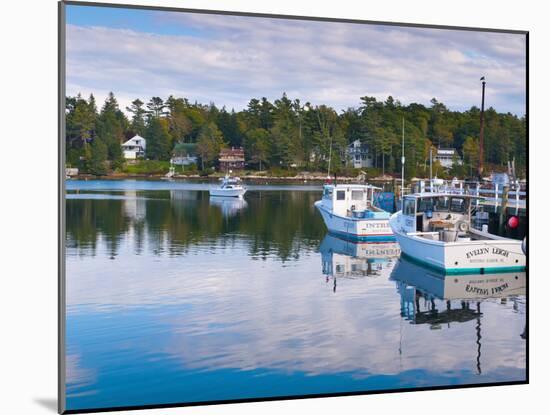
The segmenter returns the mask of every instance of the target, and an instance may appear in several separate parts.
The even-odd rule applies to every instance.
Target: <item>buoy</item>
[[[517,216],[511,216],[508,220],[508,226],[510,229],[514,229],[518,227],[519,223],[519,220]]]

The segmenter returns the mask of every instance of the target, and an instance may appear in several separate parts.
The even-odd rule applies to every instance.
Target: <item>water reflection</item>
[[[219,207],[224,217],[229,217],[237,215],[240,211],[246,208],[248,204],[244,198],[237,198],[215,197],[210,197],[210,204]]]
[[[482,305],[484,301],[496,301],[499,305],[507,306],[511,301],[512,309],[516,312],[520,310],[524,313],[524,299],[526,284],[526,272],[487,274],[483,275],[479,274],[451,276],[428,269],[402,257],[393,270],[391,278],[396,284],[401,300],[401,316],[412,324],[417,325],[426,325],[432,330],[450,329],[452,325],[465,323],[471,321],[475,322],[474,330],[475,344],[471,344],[476,349],[476,367],[479,375],[482,371]],[[526,338],[525,326],[523,332],[518,334],[522,339]]]
[[[126,190],[122,191],[98,190],[94,193],[89,190],[84,193],[74,190],[68,194],[66,203],[67,219],[67,245],[70,249],[68,255],[96,255],[96,246],[100,239],[108,241],[107,255],[113,259],[117,257],[120,241],[126,237],[133,241],[135,254],[143,254],[144,248],[157,255],[183,255],[198,245],[208,245],[214,248],[219,248],[218,240],[223,239],[227,245],[233,243],[236,236],[246,239],[252,255],[264,259],[274,254],[284,261],[298,259],[302,249],[315,250],[324,234],[319,216],[314,214],[313,202],[319,197],[316,192],[264,191],[250,193],[244,201],[209,197],[208,192],[182,189],[164,190]],[[249,210],[255,214],[244,214]]]
[[[336,290],[338,278],[350,278],[373,277],[379,276],[384,268],[392,268],[395,260],[399,257],[400,251],[399,246],[396,242],[388,243],[362,242],[354,242],[339,238],[333,235],[327,234],[321,244],[319,250],[321,254],[322,266],[322,272],[326,277],[327,284],[332,279],[334,293]]]
[[[396,281],[398,291],[401,297],[401,304],[402,316],[415,324],[429,324],[433,327],[439,328],[441,323],[462,322],[479,317],[479,305],[482,301],[490,299],[500,299],[503,305],[510,299],[515,305],[515,309],[519,308],[518,298],[525,295],[526,279],[526,272],[463,275],[459,276],[449,276],[416,264],[405,258],[400,258],[391,275],[391,279]]]
[[[475,280],[448,281],[400,260],[394,269],[399,248],[394,244],[350,243],[325,234],[325,226],[312,207],[319,194],[310,191],[254,190],[246,194],[246,206],[224,216],[223,207],[212,204],[207,192],[161,183],[157,190],[150,182],[147,189],[127,187],[121,190],[90,188],[71,192],[67,201],[67,333],[68,365],[67,392],[69,409],[262,397],[525,380],[525,342],[519,335],[525,328],[524,275],[513,281],[491,274]],[[337,294],[332,293],[338,279]]]

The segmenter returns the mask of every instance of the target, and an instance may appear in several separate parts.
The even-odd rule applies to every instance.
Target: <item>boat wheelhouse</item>
[[[417,193],[404,196],[402,210],[391,216],[390,223],[391,228],[400,245],[403,254],[413,260],[449,274],[461,274],[518,271],[526,270],[526,258],[521,248],[522,241],[498,236],[471,227],[472,213],[475,209],[474,201],[480,198],[470,195],[446,193]]]
[[[389,225],[390,214],[374,205],[375,192],[382,189],[371,185],[349,184],[329,184],[324,186],[322,199],[315,202],[315,207],[319,210],[330,233],[347,239],[356,240],[385,241],[391,241],[395,240]]]
[[[220,179],[222,182],[220,186],[214,187],[209,189],[210,196],[223,197],[233,197],[242,198],[246,192],[246,188],[241,184],[241,179],[237,177],[233,177],[226,175],[225,177]]]

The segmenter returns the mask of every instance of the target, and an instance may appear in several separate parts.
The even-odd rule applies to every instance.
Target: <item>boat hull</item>
[[[393,214],[390,220],[390,225],[401,248],[402,254],[410,260],[448,274],[467,274],[524,271],[526,267],[526,258],[521,249],[521,241],[505,238],[468,241],[445,242],[430,240],[417,236],[408,234],[400,229],[398,214]]]
[[[243,197],[246,192],[246,189],[242,188],[240,189],[210,189],[209,192],[210,196],[219,197],[227,197],[236,198]]]
[[[319,211],[327,227],[330,234],[352,241],[396,241],[389,224],[389,219],[363,219],[349,218],[333,214],[323,207],[319,200],[314,205]]]

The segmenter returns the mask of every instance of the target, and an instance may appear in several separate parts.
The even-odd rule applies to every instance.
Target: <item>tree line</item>
[[[386,174],[396,174],[400,172],[402,120],[405,119],[405,170],[408,177],[426,174],[430,148],[445,147],[455,148],[464,161],[464,165],[454,164],[454,174],[465,176],[475,173],[479,154],[480,109],[474,106],[465,111],[452,111],[434,98],[428,106],[416,103],[404,105],[390,96],[384,102],[369,96],[360,97],[359,105],[339,112],[327,105],[315,105],[288,98],[286,94],[272,102],[265,98],[250,100],[246,108],[240,111],[219,108],[213,103],[206,105],[173,96],[166,98],[152,97],[147,103],[136,98],[126,110],[128,116],[120,108],[114,94],[110,93],[99,110],[93,94],[87,100],[80,95],[66,98],[66,135],[67,163],[89,173],[102,175],[111,170],[121,169],[124,163],[121,144],[136,134],[145,138],[147,142],[145,159],[167,161],[174,155],[196,154],[200,160],[200,169],[215,168],[220,149],[224,147],[244,147],[247,168],[261,170],[269,168],[325,171],[330,158],[331,171],[337,172],[345,169],[346,147],[357,139],[368,146],[375,168]],[[527,161],[526,118],[509,113],[499,113],[492,107],[485,111],[484,148],[485,162],[495,169],[501,169],[511,160],[515,160],[517,171],[524,174]]]

